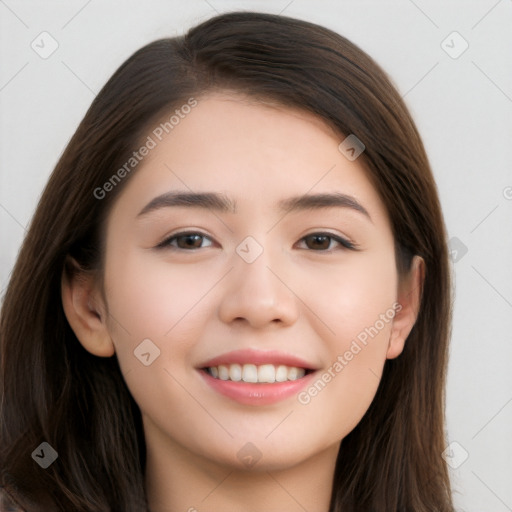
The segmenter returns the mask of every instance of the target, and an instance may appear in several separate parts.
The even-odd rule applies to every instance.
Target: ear
[[[61,293],[64,312],[71,327],[78,339],[85,349],[96,356],[107,357],[114,355],[115,351],[114,345],[107,329],[106,321],[107,317],[105,306],[93,275],[82,270],[74,259],[68,258],[61,278]]]
[[[393,322],[387,353],[387,359],[392,359],[397,357],[402,353],[406,340],[414,325],[420,308],[425,269],[424,259],[417,255],[412,259],[411,268],[408,275],[403,277],[399,285],[397,305],[395,309],[396,313]]]

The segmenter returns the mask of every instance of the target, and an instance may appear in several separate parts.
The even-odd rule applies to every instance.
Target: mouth
[[[317,369],[304,360],[292,355],[275,351],[240,350],[225,354],[205,362],[197,368],[204,381],[211,390],[229,399],[244,405],[268,405],[283,401],[296,395],[311,382]]]

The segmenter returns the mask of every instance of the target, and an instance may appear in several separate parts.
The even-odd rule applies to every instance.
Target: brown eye
[[[316,251],[321,251],[325,252],[333,250],[338,246],[338,248],[355,249],[355,245],[344,238],[328,233],[313,233],[308,235],[301,240],[302,243],[305,248]]]
[[[212,245],[212,241],[206,236],[200,233],[179,233],[168,238],[161,243],[160,243],[158,247],[163,248],[167,247],[168,248],[188,250],[198,249],[210,246]]]
[[[181,235],[177,237],[176,236],[177,246],[183,249],[200,248],[203,242],[204,237],[200,235],[194,234],[188,234],[186,235]]]
[[[309,235],[304,238],[306,245],[309,249],[318,250],[325,250],[329,249],[331,242],[331,237],[326,235]]]

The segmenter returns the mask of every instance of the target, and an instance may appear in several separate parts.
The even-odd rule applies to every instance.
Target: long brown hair
[[[362,157],[368,174],[387,208],[395,238],[398,270],[402,275],[408,270],[413,254],[423,257],[426,269],[420,312],[400,357],[387,361],[377,395],[359,425],[342,441],[333,482],[330,512],[453,511],[448,473],[441,455],[444,448],[444,388],[451,315],[451,290],[445,230],[437,191],[421,139],[403,101],[381,68],[359,48],[335,32],[307,22],[269,14],[238,12],[217,16],[189,30],[184,36],[160,40],[143,47],[122,64],[94,100],[49,179],[20,252],[5,295],[0,324],[1,389],[1,484],[14,502],[27,511],[110,511],[137,512],[147,510],[144,487],[145,446],[139,411],[124,382],[116,357],[99,359],[83,349],[66,320],[61,301],[61,278],[71,254],[85,271],[101,273],[102,225],[129,175],[101,200],[95,195],[140,145],[151,123],[207,91],[229,89],[313,113],[334,128],[341,137],[354,133],[367,147]],[[31,458],[32,451],[44,440],[58,451],[58,460],[44,471]]]

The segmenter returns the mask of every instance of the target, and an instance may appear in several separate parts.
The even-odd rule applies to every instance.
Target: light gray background
[[[173,36],[218,12],[240,9],[281,13],[322,24],[348,37],[375,58],[388,71],[411,110],[425,142],[439,188],[449,235],[453,239],[456,298],[447,399],[448,438],[451,445],[450,461],[457,508],[468,512],[493,512],[512,511],[512,314],[512,168],[512,0],[452,1],[402,0],[391,1],[233,0],[155,1],[122,1],[74,0],[65,2],[0,0],[1,67],[0,72],[0,164],[0,291],[5,288],[21,242],[39,196],[55,163],[97,92],[113,72],[135,50],[156,38]],[[60,45],[53,54],[44,60],[31,47],[31,42],[50,48],[39,36],[46,30]],[[456,30],[470,47],[457,58],[450,57],[462,51],[464,42],[451,34]]]

